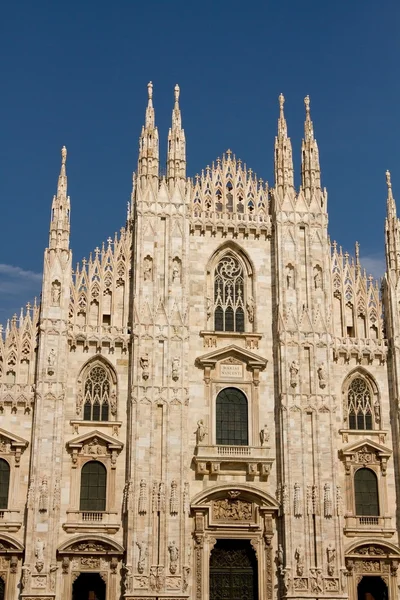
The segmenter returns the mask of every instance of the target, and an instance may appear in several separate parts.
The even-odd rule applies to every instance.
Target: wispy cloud
[[[39,296],[41,288],[42,274],[27,270],[17,266],[0,263],[0,312],[3,319],[7,314],[11,315],[19,311],[21,306],[24,306],[28,301],[32,301],[35,296]]]
[[[368,276],[370,273],[374,278],[379,279],[384,275],[386,268],[386,264],[385,257],[381,254],[370,254],[372,255],[361,256],[360,261],[362,268],[366,270]]]

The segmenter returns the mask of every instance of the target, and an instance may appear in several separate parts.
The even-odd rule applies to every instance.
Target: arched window
[[[234,388],[226,388],[219,393],[216,400],[216,443],[219,445],[248,445],[248,405],[246,396],[238,389]]]
[[[109,417],[110,387],[110,379],[107,370],[101,365],[95,364],[87,373],[84,383],[84,420],[101,421],[107,421]]]
[[[357,430],[369,430],[373,429],[373,416],[372,411],[373,395],[367,381],[361,377],[356,377],[350,383],[347,394],[348,404],[348,410],[349,428]],[[379,414],[379,402],[375,408],[375,412]]]
[[[0,459],[0,509],[7,509],[8,507],[9,484],[10,476],[10,469],[9,464],[5,459]]]
[[[215,268],[214,281],[214,325],[216,331],[244,332],[245,328],[244,311],[245,300],[244,299],[244,276],[243,267],[237,259],[232,254],[228,254],[221,259]]]
[[[82,467],[81,474],[80,505],[80,511],[105,511],[106,507],[106,490],[107,474],[105,466],[101,463],[97,461],[89,461]]]
[[[356,471],[354,478],[355,506],[357,516],[379,516],[379,508],[378,485],[376,474],[371,469],[365,468],[361,468]]]

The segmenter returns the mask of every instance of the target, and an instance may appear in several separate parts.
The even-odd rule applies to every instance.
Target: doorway
[[[106,586],[99,573],[81,573],[75,581],[73,587],[72,600],[106,600]]]
[[[5,584],[2,578],[0,576],[0,600],[4,600],[5,598]]]
[[[257,600],[258,596],[258,590],[257,563],[254,550],[248,540],[218,540],[211,553],[210,560],[210,600]]]
[[[388,589],[384,581],[380,577],[372,576],[364,576],[358,585],[358,600],[388,600]]]

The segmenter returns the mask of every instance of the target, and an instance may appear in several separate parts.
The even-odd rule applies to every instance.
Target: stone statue
[[[145,568],[148,551],[147,545],[144,541],[140,542],[137,541],[136,544],[139,550],[138,562],[137,567],[138,573],[141,574],[144,572]]]
[[[56,359],[56,355],[54,349],[52,348],[48,356],[48,366],[50,367],[54,367]]]
[[[266,423],[262,429],[261,428],[260,434],[260,438],[261,446],[262,446],[268,442],[270,437],[270,435],[267,424]]]
[[[173,541],[169,544],[168,548],[170,559],[170,564],[169,569],[171,574],[175,574],[177,570],[177,564],[179,556],[179,551],[177,547],[176,546],[175,541]]]
[[[59,306],[60,302],[61,292],[61,286],[59,282],[55,280],[52,284],[51,293],[52,304],[56,306]]]
[[[23,565],[22,568],[21,585],[22,589],[26,590],[29,584],[30,577],[31,573],[30,569],[28,565]]]
[[[379,400],[376,400],[376,401],[373,406],[374,410],[375,420],[378,425],[380,422],[381,417],[380,416],[380,407]]]
[[[197,422],[196,438],[197,436],[197,444],[198,444],[203,441],[206,435],[207,435],[207,431],[203,420],[202,419]]]
[[[298,383],[299,364],[297,360],[293,360],[295,361],[292,361],[289,367],[290,379],[290,383],[291,387],[296,387]]]
[[[246,304],[246,306],[248,317],[249,322],[252,323],[254,322],[254,301],[253,297],[250,296]]]
[[[299,577],[303,576],[304,570],[304,555],[302,546],[298,546],[295,551],[296,569],[297,574]]]
[[[39,561],[43,561],[44,559],[44,548],[45,546],[44,541],[38,538],[36,542],[35,551],[35,556]]]
[[[286,279],[287,289],[294,289],[294,269],[292,265],[287,265],[286,270]]]
[[[334,549],[331,544],[329,544],[326,550],[327,554],[327,569],[328,575],[332,577],[334,575],[335,569],[335,563],[334,565],[336,553],[335,547]]]
[[[181,280],[181,267],[179,257],[178,259],[177,257],[173,259],[172,272],[172,278],[173,282],[180,282]]]
[[[179,375],[180,361],[179,357],[174,357],[172,360],[172,378],[175,382],[176,381],[179,379]]]
[[[283,567],[284,561],[284,553],[283,548],[281,544],[279,544],[277,552],[277,563],[279,567]]]
[[[327,377],[327,373],[326,368],[324,363],[321,363],[317,370],[318,377],[319,383],[319,387],[323,390],[326,386]]]
[[[315,267],[314,270],[314,283],[315,289],[322,289],[322,273],[320,267]]]
[[[147,380],[149,376],[149,358],[148,353],[146,353],[140,357],[140,365],[142,369],[142,379]]]
[[[150,256],[146,256],[144,260],[144,265],[143,269],[144,277],[144,281],[151,281],[152,279],[152,264],[153,262],[151,257]]]
[[[321,569],[317,569],[316,572],[316,589],[317,593],[322,593],[323,591],[324,586],[323,583],[323,578]]]

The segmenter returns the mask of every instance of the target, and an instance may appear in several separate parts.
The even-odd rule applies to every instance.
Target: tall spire
[[[182,122],[179,101],[180,89],[178,84],[176,84],[174,90],[175,102],[172,114],[172,127],[169,129],[168,138],[167,171],[167,177],[168,181],[182,179],[186,179],[186,147],[184,130],[182,128]]]
[[[49,247],[52,249],[58,248],[66,250],[69,248],[70,222],[70,199],[67,195],[67,181],[66,168],[67,150],[64,145],[61,151],[61,166],[57,188],[57,194],[53,197],[51,218],[49,240]]]
[[[284,105],[285,99],[282,93],[279,97],[280,113],[278,121],[278,134],[275,140],[275,186],[284,194],[288,188],[294,188],[293,168],[292,149],[291,142],[287,135],[287,125],[284,113]]]
[[[397,217],[396,204],[393,196],[390,172],[386,170],[386,181],[388,190],[387,197],[387,213],[385,223],[385,231],[386,235],[385,244],[386,261],[388,270],[394,270],[400,275],[400,251],[399,228],[399,221]]]
[[[143,176],[158,177],[159,159],[159,146],[158,131],[155,125],[155,112],[153,106],[153,86],[152,82],[148,82],[148,102],[145,117],[145,124],[142,129],[139,141],[138,175]]]
[[[302,186],[306,199],[310,200],[314,190],[321,189],[321,179],[318,147],[317,142],[314,138],[314,134],[313,125],[310,114],[310,99],[307,95],[304,100],[306,115],[304,127],[304,138],[302,141],[302,163],[301,168]]]

